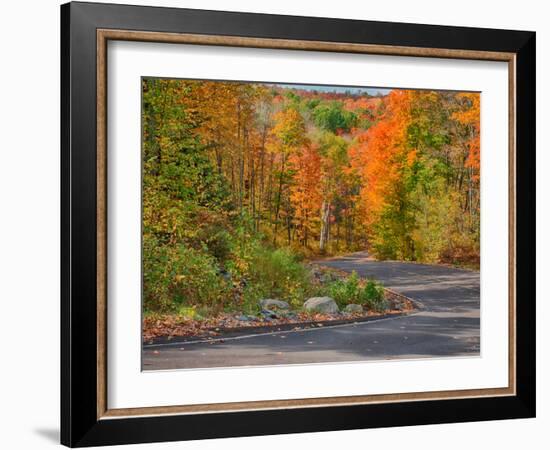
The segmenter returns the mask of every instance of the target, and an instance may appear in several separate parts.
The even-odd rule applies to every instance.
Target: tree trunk
[[[268,219],[267,223],[271,225],[272,219],[273,207],[272,203],[273,193],[273,174],[274,158],[274,154],[271,154],[269,167],[268,188],[267,197],[266,201],[268,209]]]
[[[283,180],[286,158],[284,153],[282,157],[281,170],[279,180],[279,186],[278,190],[276,207],[275,212],[274,229],[274,233],[273,242],[275,245],[277,235],[279,215],[280,209],[282,190],[283,184]]]
[[[262,136],[262,140],[260,156],[260,168],[259,183],[260,183],[258,196],[257,215],[257,222],[256,229],[259,230],[262,214],[262,210],[264,202],[264,186],[265,182],[264,177],[265,151],[265,144],[267,129],[265,125]]]
[[[288,245],[292,244],[291,243],[291,223],[292,225],[291,217],[289,212],[287,212],[287,235]]]
[[[308,224],[309,220],[307,212],[306,214],[304,228],[304,247],[306,247],[307,249],[308,243]]]
[[[329,221],[330,215],[330,202],[324,200],[322,205],[321,214],[321,231],[320,235],[319,248],[321,252],[325,252],[329,239],[329,231],[330,225]]]

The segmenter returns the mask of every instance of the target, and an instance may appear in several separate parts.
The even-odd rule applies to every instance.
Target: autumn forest
[[[282,298],[297,305],[311,291],[305,262],[316,258],[365,250],[374,258],[431,263],[444,263],[475,268],[479,266],[480,218],[480,95],[476,93],[398,89],[378,90],[355,88],[148,78],[142,79],[142,162],[144,307],[148,311],[201,311],[235,308],[250,312],[261,297]]]

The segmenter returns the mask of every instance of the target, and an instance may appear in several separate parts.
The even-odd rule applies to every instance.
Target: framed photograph
[[[70,447],[535,417],[535,32],[84,3],[61,6],[62,342],[61,442]]]

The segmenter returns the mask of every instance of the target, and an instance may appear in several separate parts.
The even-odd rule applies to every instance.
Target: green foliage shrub
[[[289,249],[283,248],[274,250],[267,248],[258,247],[251,257],[246,288],[244,294],[246,303],[252,306],[261,298],[276,298],[287,301],[295,307],[301,306],[312,289],[310,272]]]
[[[351,276],[350,276],[345,279],[338,279],[330,283],[327,287],[327,295],[335,299],[340,308],[345,307],[345,305],[353,303],[362,304],[362,299],[360,298],[361,290],[359,283],[359,278],[354,270]]]
[[[219,270],[215,258],[203,250],[197,250],[181,244],[176,246],[156,245],[155,239],[144,239],[143,296],[145,310],[164,312],[175,312],[183,307],[202,306],[207,306],[214,309],[221,309],[229,296],[229,287],[226,281],[219,275]]]
[[[340,308],[344,308],[347,304],[358,304],[363,305],[372,310],[381,310],[385,309],[384,290],[381,284],[373,280],[367,280],[363,284],[354,270],[351,275],[344,279],[339,279],[332,282],[326,287],[325,293],[336,301]]]
[[[167,266],[169,263],[168,247],[161,245],[159,240],[149,235],[144,235],[143,242],[142,263],[143,261],[143,308],[145,312],[162,312],[172,310],[173,306],[171,300],[168,296],[168,288],[169,282],[167,274]]]
[[[384,310],[388,307],[388,303],[384,297],[384,290],[382,284],[376,281],[372,280],[367,280],[363,288],[364,296],[366,300],[365,303],[368,308],[373,310],[380,311]]]
[[[234,246],[234,240],[224,224],[220,223],[208,225],[200,228],[197,234],[197,243],[201,243],[206,248],[207,252],[215,258],[219,263],[223,263],[230,258],[232,250]]]

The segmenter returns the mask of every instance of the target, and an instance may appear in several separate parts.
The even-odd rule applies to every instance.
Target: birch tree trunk
[[[330,226],[329,220],[330,216],[330,204],[327,200],[323,200],[321,211],[321,227],[319,247],[320,251],[323,252],[325,251],[329,240]]]

